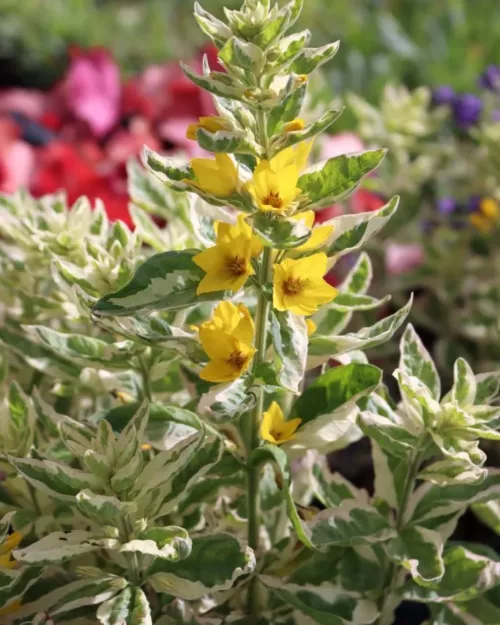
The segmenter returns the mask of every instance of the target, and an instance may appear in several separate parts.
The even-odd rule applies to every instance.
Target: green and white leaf
[[[306,48],[292,66],[291,70],[298,74],[309,74],[322,65],[333,59],[337,52],[340,46],[340,41],[338,41],[319,48]]]
[[[14,557],[22,563],[32,565],[47,565],[53,563],[63,562],[78,556],[96,551],[104,547],[103,542],[94,538],[94,534],[83,530],[76,530],[69,532],[55,532],[44,537],[38,541],[24,548],[18,549],[13,552]]]
[[[274,348],[280,360],[279,380],[283,387],[295,393],[298,393],[304,376],[306,365],[308,349],[308,344],[307,327],[303,317],[287,312],[273,312],[271,318],[271,332]]]
[[[400,346],[401,357],[400,358],[399,367],[409,375],[417,378],[426,385],[435,401],[439,401],[441,396],[441,385],[439,376],[433,360],[417,334],[412,324],[408,324],[401,339]]]
[[[129,586],[120,593],[100,605],[96,614],[98,621],[103,625],[152,625],[151,611],[149,602],[144,592],[141,588]]]
[[[444,574],[443,552],[444,544],[440,535],[435,531],[420,527],[410,525],[405,528],[394,538],[389,541],[386,547],[388,555],[397,563],[409,570],[414,580],[418,583],[439,582]]]
[[[277,249],[287,250],[295,248],[307,242],[311,235],[311,230],[301,221],[290,219],[275,215],[269,212],[261,211],[254,216],[253,221],[254,230],[265,245]]]
[[[387,150],[379,149],[353,155],[346,155],[335,157],[311,167],[299,178],[298,186],[307,197],[306,201],[301,205],[301,209],[313,209],[318,210],[326,207],[346,197],[355,190],[364,176],[377,168],[385,156]],[[336,218],[327,223],[335,226],[334,239],[330,242],[330,246],[342,235],[366,219],[366,213],[364,219],[353,220],[352,218],[361,216],[350,215]],[[330,256],[338,252],[333,248],[333,253],[327,254]]]
[[[192,601],[200,599],[206,594],[228,589],[232,587],[236,579],[253,571],[255,567],[255,557],[252,550],[248,547],[241,545],[239,541],[229,534],[220,533],[209,535],[199,536],[193,539],[192,551],[189,557],[176,563],[165,560],[156,560],[148,571],[148,582],[157,592],[164,593],[183,599]]]

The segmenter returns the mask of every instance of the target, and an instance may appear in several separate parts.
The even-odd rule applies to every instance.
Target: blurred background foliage
[[[408,86],[450,84],[456,89],[469,91],[486,64],[498,61],[498,44],[500,33],[500,0],[307,0],[298,28],[310,28],[314,33],[313,44],[320,45],[337,37],[342,40],[341,52],[330,69],[327,82],[334,96],[350,89],[374,102],[378,99],[382,87],[387,81],[400,82]],[[190,55],[203,41],[192,15],[192,0],[0,0],[0,82],[4,85],[44,88],[52,85],[63,73],[67,64],[68,48],[73,45],[84,47],[104,46],[110,49],[119,63],[124,75],[130,75],[140,71],[149,64]],[[232,8],[241,5],[240,0],[203,0],[201,4],[214,14],[222,14],[223,7]]]

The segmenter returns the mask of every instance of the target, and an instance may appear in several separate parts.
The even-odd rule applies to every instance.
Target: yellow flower
[[[274,264],[274,281],[273,304],[278,311],[288,311],[300,315],[311,315],[316,312],[319,306],[333,300],[339,291],[327,283],[323,278],[327,270],[327,256],[323,253],[319,253],[297,260],[288,258],[279,264]]]
[[[248,232],[244,232],[237,226],[221,222],[215,224],[217,235],[216,245],[198,254],[193,258],[193,262],[205,271],[206,275],[199,284],[197,290],[198,295],[205,293],[223,290],[238,291],[244,284],[250,275],[255,273],[251,263],[252,252],[255,248],[252,244],[252,238],[248,236]]]
[[[188,127],[186,134],[186,138],[192,140],[196,140],[196,134],[197,130],[201,128],[206,130],[211,133],[214,133],[218,131],[228,129],[228,123],[224,118],[213,116],[208,117],[200,117],[197,123],[191,124]]]
[[[307,336],[309,337],[313,335],[316,331],[317,330],[317,326],[315,322],[311,319],[306,319],[307,332]]]
[[[256,202],[260,210],[283,213],[293,208],[293,203],[301,192],[297,185],[301,171],[305,168],[312,145],[311,140],[288,148],[279,153],[270,160],[261,160],[253,173],[253,178],[247,185],[247,189]]]
[[[230,157],[226,154],[215,154],[215,160],[198,158],[191,161],[191,166],[196,177],[196,181],[186,179],[183,181],[209,194],[218,197],[228,197],[235,193],[239,186],[238,169]]]
[[[254,236],[251,227],[246,220],[244,214],[239,214],[237,218],[237,224],[234,225],[230,225],[224,229],[224,236],[229,237],[234,239],[240,235],[243,235],[251,240],[251,257],[258,257],[261,253],[264,246],[258,237]],[[215,229],[217,235],[219,232],[221,222],[215,222]]]
[[[248,368],[256,350],[253,346],[254,324],[248,310],[244,305],[236,306],[229,302],[223,302],[215,309],[211,320],[201,325],[199,335],[202,346],[211,361],[200,372],[200,377],[207,381],[217,383],[224,383],[232,381],[241,376]]]
[[[236,305],[228,301],[222,301],[214,310],[211,319],[205,322],[201,325],[200,329],[213,330],[221,330],[230,334],[237,332],[239,338],[251,346],[253,340],[254,326],[253,320],[247,307],[243,304]]]
[[[483,198],[479,206],[479,211],[470,216],[470,223],[479,230],[486,233],[491,232],[494,228],[500,217],[500,205],[494,198]]]
[[[286,133],[292,132],[299,131],[303,130],[305,128],[305,124],[304,120],[300,118],[297,118],[283,125],[283,132]]]
[[[293,252],[302,252],[314,250],[325,244],[334,230],[334,226],[320,226],[313,228],[315,217],[314,211],[310,210],[291,216],[292,219],[303,222],[305,226],[313,230],[311,236],[305,243],[298,247],[294,248]]]
[[[260,433],[262,439],[276,445],[280,445],[295,438],[295,433],[297,429],[302,421],[299,417],[286,422],[280,406],[274,401],[269,408],[269,410],[263,414]]]
[[[16,561],[11,559],[12,550],[16,548],[22,540],[23,536],[20,532],[13,532],[0,546],[0,568],[6,568],[11,569],[16,565]]]
[[[21,606],[21,600],[15,600],[8,605],[2,608],[0,608],[0,616],[2,615],[11,614],[17,612]]]

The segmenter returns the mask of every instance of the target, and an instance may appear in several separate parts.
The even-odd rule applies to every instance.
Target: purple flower
[[[434,105],[438,106],[447,105],[451,105],[455,98],[455,92],[451,86],[447,85],[443,85],[436,88],[433,92],[432,97],[432,101]]]
[[[479,82],[479,87],[493,91],[500,91],[500,65],[489,65],[480,77]]]
[[[452,197],[444,197],[439,200],[437,204],[437,208],[438,212],[444,215],[448,215],[452,213],[456,210],[457,206],[457,201]]]
[[[456,97],[453,103],[453,111],[456,124],[463,129],[467,129],[477,123],[482,113],[483,105],[480,98],[472,94],[463,94]]]
[[[477,211],[479,209],[481,201],[481,196],[475,195],[469,197],[466,207],[468,212],[472,213]]]

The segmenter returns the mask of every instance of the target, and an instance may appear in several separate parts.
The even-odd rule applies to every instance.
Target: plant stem
[[[265,247],[263,254],[260,279],[261,289],[259,293],[256,320],[255,346],[257,350],[253,363],[254,373],[265,358],[267,332],[270,304],[262,288],[270,279],[272,263],[272,249]],[[259,490],[260,468],[248,469],[247,476],[248,545],[258,554],[260,526],[260,507]],[[257,391],[256,404],[250,416],[250,421],[248,429],[247,450],[249,455],[260,443],[260,427],[264,405],[265,394],[260,387]],[[258,580],[256,576],[250,581],[248,599],[248,612],[256,619],[259,611]]]
[[[410,459],[409,468],[406,478],[399,508],[397,514],[396,529],[398,534],[404,529],[406,508],[410,497],[414,490],[416,480],[421,464],[426,452],[425,446],[418,446],[414,451]],[[387,571],[386,582],[383,594],[378,625],[392,625],[393,620],[393,607],[391,603],[391,599],[397,585],[397,577],[398,565],[391,561]]]
[[[150,369],[143,356],[139,356],[139,361],[140,369],[143,382],[143,393],[144,397],[150,401],[152,400],[152,393],[150,377]]]

